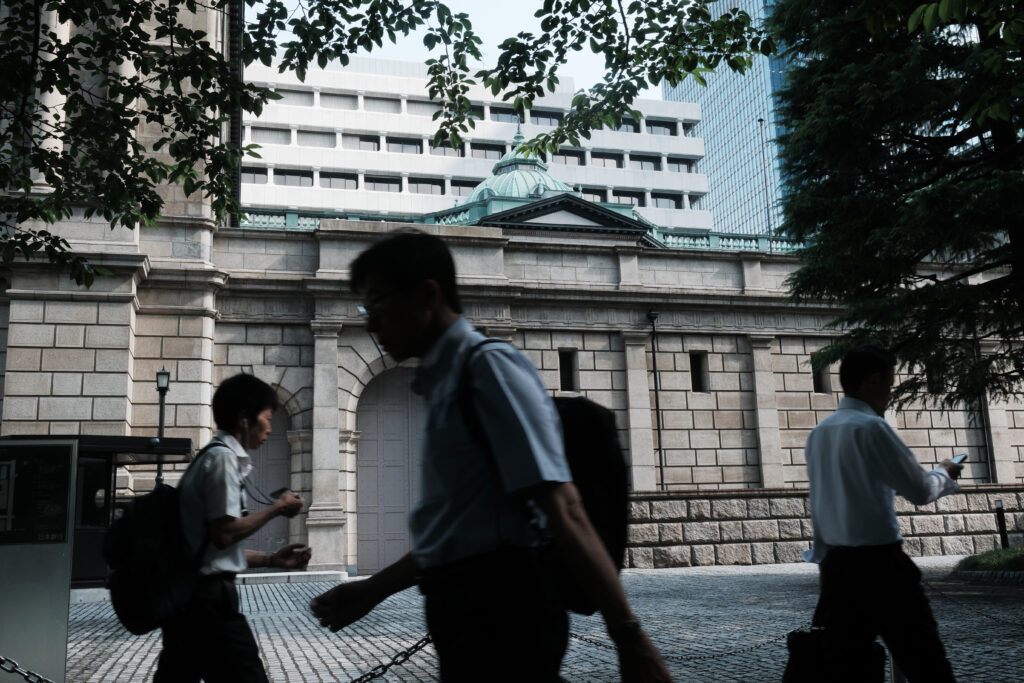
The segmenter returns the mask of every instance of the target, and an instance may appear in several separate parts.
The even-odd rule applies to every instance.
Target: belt
[[[522,572],[538,566],[539,551],[534,548],[515,546],[508,546],[440,566],[420,569],[417,576],[417,582],[423,595],[461,589],[474,584],[490,584],[495,582],[500,572]]]

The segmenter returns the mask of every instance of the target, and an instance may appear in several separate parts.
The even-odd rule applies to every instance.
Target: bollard
[[[1009,547],[1008,537],[1006,527],[1004,508],[1001,500],[996,500],[995,502],[997,526],[1000,538],[1001,546],[1004,549],[1010,548]]]

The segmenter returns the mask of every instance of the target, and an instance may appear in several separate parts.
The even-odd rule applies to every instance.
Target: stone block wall
[[[634,494],[631,500],[626,566],[640,568],[660,568],[711,565],[740,565],[800,562],[802,552],[811,546],[813,535],[806,492],[781,489],[763,490],[752,491]],[[999,543],[994,510],[995,500],[1003,501],[1011,546],[1024,546],[1024,486],[965,486],[965,491],[922,506],[915,506],[897,497],[897,513],[906,552],[912,556],[972,554],[994,549]]]

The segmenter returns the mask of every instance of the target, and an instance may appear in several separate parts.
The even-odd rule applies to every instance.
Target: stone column
[[[778,411],[771,359],[771,347],[774,337],[752,335],[748,338],[752,348],[754,385],[756,400],[756,416],[762,486],[766,488],[782,488],[785,482],[779,431]]]
[[[312,503],[308,512],[307,526],[310,546],[315,549],[311,568],[318,570],[345,570],[345,546],[343,532],[345,521],[344,509],[340,501],[340,468],[341,462],[339,440],[338,338],[341,328],[341,322],[314,320],[311,324],[314,340],[313,418],[312,451]]]
[[[629,442],[629,468],[632,491],[653,491],[657,489],[656,463],[653,444],[652,411],[646,354],[646,350],[650,335],[645,332],[623,332],[625,349]]]

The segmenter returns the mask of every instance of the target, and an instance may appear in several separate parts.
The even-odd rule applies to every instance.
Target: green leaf
[[[908,21],[908,32],[913,33],[921,23],[923,19],[925,11],[928,7],[928,5],[924,4],[917,7],[911,15]]]

